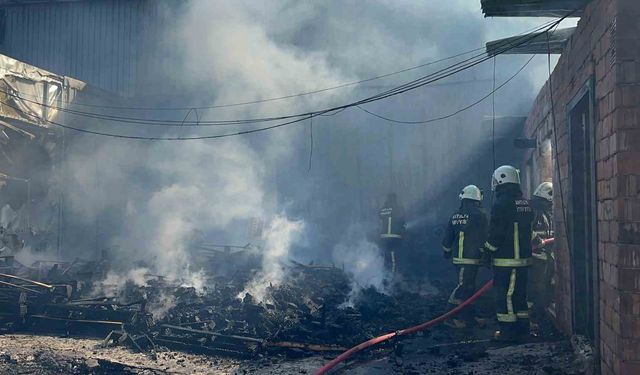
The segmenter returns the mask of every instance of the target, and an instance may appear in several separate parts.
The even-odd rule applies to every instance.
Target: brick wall
[[[595,78],[596,134],[597,219],[600,309],[600,338],[601,370],[603,374],[640,374],[640,0],[594,0],[589,5],[552,75],[557,136],[558,160],[563,187],[565,207],[570,200],[567,105],[590,77]],[[556,320],[557,326],[567,334],[571,334],[571,258],[567,245],[562,213],[556,208],[555,215],[558,273]],[[526,136],[537,138],[539,145],[552,131],[550,112],[549,88],[547,83],[535,101],[525,126]],[[558,175],[554,171],[555,208],[561,207]],[[537,171],[541,178],[546,171]],[[533,157],[542,157],[534,152]]]

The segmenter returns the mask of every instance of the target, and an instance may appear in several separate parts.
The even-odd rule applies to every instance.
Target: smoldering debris
[[[446,307],[445,296],[433,295],[428,298],[412,293],[383,294],[372,287],[362,289],[357,298],[353,298],[353,281],[343,269],[328,265],[303,264],[289,261],[286,282],[264,286],[264,298],[258,299],[245,289],[259,274],[250,270],[211,278],[202,289],[141,270],[121,285],[116,293],[108,294],[108,285],[95,283],[90,274],[115,282],[114,276],[104,278],[103,264],[98,262],[67,271],[61,276],[59,271],[44,273],[37,269],[22,265],[14,260],[0,273],[0,332],[24,332],[90,336],[104,339],[103,346],[124,345],[135,351],[154,353],[163,348],[196,353],[244,358],[267,354],[271,355],[302,356],[314,353],[337,352],[385,331],[417,323],[443,312]],[[353,303],[345,306],[350,298]]]

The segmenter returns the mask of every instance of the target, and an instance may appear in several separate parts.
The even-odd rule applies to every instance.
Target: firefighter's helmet
[[[483,193],[482,192],[477,186],[473,185],[468,185],[462,189],[462,191],[459,195],[460,200],[461,199],[468,199],[476,201],[482,201],[483,197]]]
[[[533,196],[537,197],[542,198],[550,202],[552,202],[553,198],[553,186],[551,182],[542,182],[536,189],[533,195]]]
[[[493,191],[497,186],[509,183],[520,184],[520,175],[519,170],[512,166],[506,165],[497,168],[493,173],[491,186]]]

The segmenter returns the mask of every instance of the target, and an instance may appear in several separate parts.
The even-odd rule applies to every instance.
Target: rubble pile
[[[3,313],[0,317],[0,330],[57,333],[68,335],[86,335],[104,338],[104,346],[125,345],[137,351],[155,352],[158,347],[208,354],[248,357],[267,352],[299,356],[315,352],[333,352],[342,350],[381,333],[421,322],[446,310],[445,296],[434,295],[427,298],[407,292],[392,295],[383,294],[371,288],[354,291],[352,282],[342,270],[336,267],[305,265],[295,263],[290,270],[287,281],[281,285],[268,287],[266,295],[260,300],[243,290],[251,276],[250,272],[211,279],[204,290],[182,285],[159,276],[147,275],[142,287],[130,281],[114,296],[96,296],[87,281],[71,280],[75,273],[69,272],[62,278],[57,271],[53,273],[60,282],[54,284],[47,280],[42,282],[6,273],[0,274],[0,303]]]

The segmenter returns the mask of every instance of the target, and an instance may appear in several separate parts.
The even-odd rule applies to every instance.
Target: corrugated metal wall
[[[19,5],[1,7],[0,11],[3,15],[4,37],[0,42],[0,52],[14,58],[59,74],[74,77],[99,88],[126,96],[141,95],[166,54],[161,51],[159,40],[170,21],[166,7],[180,3],[179,1],[139,0],[100,0],[62,3]]]

